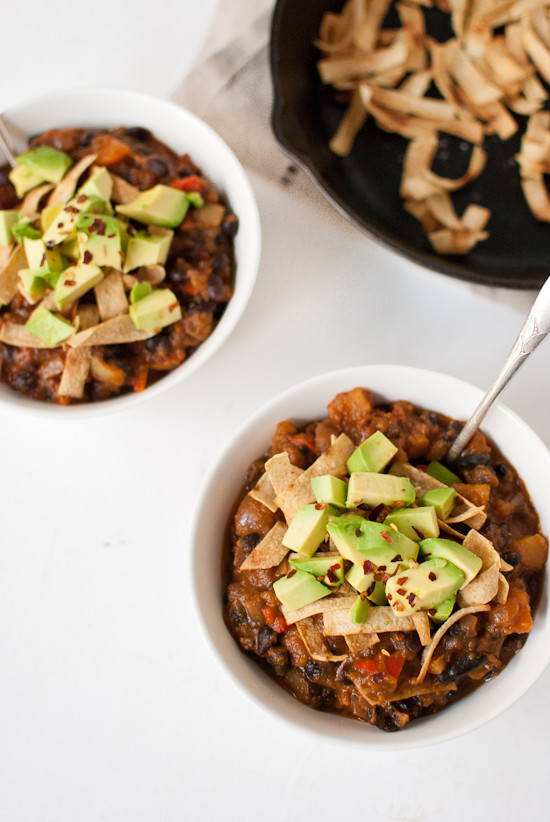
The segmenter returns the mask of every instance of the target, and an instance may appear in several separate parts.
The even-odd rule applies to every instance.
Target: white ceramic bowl
[[[0,383],[0,404],[16,411],[66,418],[95,416],[123,409],[158,395],[191,374],[212,356],[228,337],[243,313],[255,283],[260,253],[260,220],[252,189],[242,166],[224,141],[205,123],[189,112],[170,102],[131,91],[103,88],[86,88],[55,93],[11,108],[5,114],[5,119],[21,150],[25,147],[25,138],[51,128],[83,127],[144,126],[177,153],[189,153],[192,159],[226,196],[239,219],[239,230],[234,241],[237,267],[235,292],[214,332],[190,358],[144,391],[96,402],[65,407],[26,398]]]
[[[455,378],[432,372],[408,367],[380,366],[356,367],[323,375],[290,389],[259,410],[234,437],[210,471],[202,487],[192,526],[192,577],[196,602],[207,640],[228,674],[257,705],[282,720],[325,738],[359,745],[366,749],[388,750],[413,748],[448,740],[487,723],[520,698],[542,673],[550,660],[550,617],[546,585],[537,610],[532,631],[524,647],[499,676],[438,714],[415,721],[401,731],[391,734],[355,720],[315,711],[290,696],[241,651],[223,623],[220,560],[225,527],[249,464],[268,449],[276,423],[285,419],[309,421],[326,416],[326,406],[336,393],[360,386],[372,389],[382,400],[407,399],[418,405],[461,419],[467,418],[481,397],[480,390]],[[543,533],[550,534],[550,506],[548,502],[548,477],[550,473],[550,453],[534,432],[506,406],[498,405],[491,410],[483,426],[523,478],[540,517]]]

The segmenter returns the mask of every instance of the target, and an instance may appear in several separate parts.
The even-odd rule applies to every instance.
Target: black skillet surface
[[[453,197],[459,216],[470,201],[489,207],[492,213],[488,226],[490,238],[480,243],[466,256],[440,256],[433,251],[418,222],[404,211],[399,194],[403,158],[407,143],[403,138],[382,131],[369,119],[358,135],[348,158],[341,158],[331,153],[327,145],[347,107],[335,102],[333,90],[321,84],[316,67],[319,52],[313,45],[322,15],[327,10],[340,11],[344,0],[277,0],[272,23],[270,60],[274,87],[273,130],[282,145],[316,180],[326,195],[341,212],[376,240],[422,265],[455,277],[489,285],[537,289],[550,273],[550,225],[536,221],[531,215],[522,194],[518,168],[513,156],[518,152],[526,118],[521,118],[519,133],[506,142],[494,137],[486,138],[484,146],[488,154],[487,164],[481,176]],[[466,170],[470,146],[454,138],[442,136],[442,146],[435,161],[434,170],[449,177],[458,177]],[[446,18],[435,9],[428,9],[428,25],[431,33],[444,41],[451,34]]]

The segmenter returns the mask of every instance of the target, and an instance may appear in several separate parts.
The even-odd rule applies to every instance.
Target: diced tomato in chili
[[[405,659],[401,654],[395,653],[385,658],[386,668],[387,672],[396,679],[398,679],[403,667]]]
[[[191,175],[171,182],[170,186],[185,192],[200,192],[205,186],[205,181],[196,175]]]
[[[148,369],[145,369],[141,371],[133,378],[132,377],[131,384],[135,392],[141,392],[145,390],[147,383],[148,373]]]
[[[316,456],[317,454],[314,442],[314,436],[310,434],[296,434],[298,435],[288,436],[289,441],[296,445],[310,449]]]
[[[277,633],[283,633],[288,627],[284,618],[278,616],[274,607],[267,604],[262,610],[262,613],[268,625]]]
[[[277,617],[274,621],[272,626],[271,626],[276,633],[284,633],[288,627],[286,621],[281,617]]]
[[[380,657],[371,657],[367,659],[360,659],[354,662],[355,667],[365,672],[370,673],[378,673],[383,670],[381,664]]]
[[[97,156],[96,161],[98,165],[109,166],[115,164],[131,153],[130,147],[125,143],[118,139],[107,134],[97,134],[92,141],[92,150]]]
[[[367,673],[386,673],[397,679],[401,672],[404,664],[405,658],[400,654],[395,653],[387,656],[382,654],[375,657],[370,657],[366,659],[360,659],[354,662],[355,667]]]

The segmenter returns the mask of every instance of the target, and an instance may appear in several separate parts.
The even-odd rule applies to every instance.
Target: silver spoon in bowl
[[[542,287],[521,329],[508,356],[492,384],[467,422],[447,454],[446,461],[452,463],[457,459],[479,427],[488,410],[519,369],[547,335],[550,330],[550,278],[548,278]]]
[[[10,134],[1,115],[0,116],[0,148],[11,166],[15,168],[17,164],[15,158],[16,150]]]

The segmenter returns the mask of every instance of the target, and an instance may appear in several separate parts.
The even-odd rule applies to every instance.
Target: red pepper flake
[[[423,533],[417,528],[413,525],[412,526],[413,529],[419,537],[420,540],[426,539]]]
[[[71,205],[67,205],[63,210],[67,213],[74,214],[80,214],[80,210],[76,208],[77,207]]]
[[[86,250],[83,256],[83,260],[84,264],[88,264],[92,261],[93,257],[92,253],[88,250]]]
[[[285,576],[289,579],[296,574],[296,569],[293,569]]]
[[[386,595],[386,599],[389,601],[390,601],[394,598],[393,597],[391,593],[387,593]]]
[[[294,444],[308,449],[317,457],[317,452],[315,448],[314,442],[312,438],[310,439],[307,434],[297,434],[288,437],[288,440]]]
[[[406,582],[408,578],[407,576],[404,576],[397,579],[397,583],[400,585],[402,585]]]
[[[285,619],[281,617],[277,617],[274,621],[272,627],[275,632],[279,634],[284,633],[288,627]]]
[[[109,235],[106,236],[111,239],[112,238],[116,237],[116,235],[117,234],[113,233]]]
[[[87,196],[83,194],[82,194],[77,198],[77,202],[80,203],[82,203],[86,201],[87,200]]]
[[[397,594],[400,596],[404,596],[407,592],[406,593],[406,589],[402,588],[398,588],[397,590]]]
[[[389,561],[393,563],[396,562],[402,562],[402,556],[399,554],[397,554]]]
[[[400,500],[395,500],[397,501],[393,501],[392,506],[394,508],[398,508],[405,507],[406,503],[405,502]]]
[[[402,611],[404,610],[404,606],[401,602],[397,601],[392,606],[395,611]]]
[[[430,571],[428,575],[428,576],[431,581],[435,581],[437,578],[436,574],[432,571]]]
[[[376,573],[375,575],[374,573],[374,580],[377,581],[383,581],[384,577],[384,574],[380,573]]]
[[[104,221],[100,219],[95,219],[92,223],[89,229],[89,233],[97,232],[98,236],[104,236],[106,232],[106,227]]]
[[[64,225],[64,223],[63,222],[59,222],[57,225],[58,230],[59,229],[62,229]],[[52,246],[53,248],[53,245]]]
[[[384,504],[380,504],[374,508],[369,514],[369,520],[374,521],[376,520],[381,512],[384,508]]]
[[[437,609],[435,608],[430,608],[432,609],[428,609],[428,613],[432,616],[433,616],[437,613]]]
[[[336,563],[330,566],[330,570],[336,571],[340,569],[340,563]]]
[[[316,503],[315,506],[315,510],[323,510],[327,507],[328,503]]]
[[[370,585],[366,591],[366,593],[367,597],[371,595],[373,592],[375,588],[375,582],[373,581]]]
[[[169,312],[173,312],[175,310],[179,307],[179,303],[177,301],[169,306]]]
[[[338,578],[332,568],[329,568],[327,572],[327,577],[330,583],[334,584],[334,583],[338,581]]]
[[[46,248],[50,250],[54,248],[54,241],[52,240],[46,242]]]
[[[387,566],[385,565],[379,565],[378,567],[378,571],[380,572],[384,572],[387,570]]]
[[[375,567],[371,560],[366,559],[363,564],[363,568],[364,574],[368,574],[373,572]]]
[[[355,531],[355,536],[358,538],[362,536],[362,532],[361,529],[357,528]]]
[[[64,284],[69,287],[75,286],[76,285],[76,281],[69,278],[65,278]]]
[[[389,534],[388,531],[384,530],[380,532],[380,536],[387,542],[391,544],[393,540]]]
[[[417,598],[415,594],[411,592],[407,598],[407,599],[411,606],[414,606],[415,603]]]

